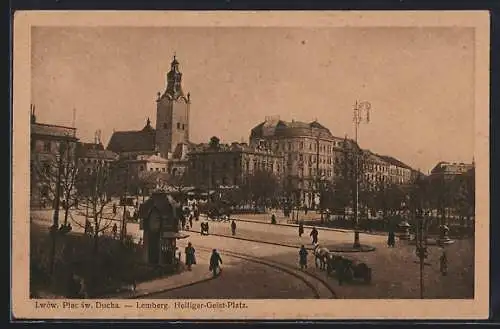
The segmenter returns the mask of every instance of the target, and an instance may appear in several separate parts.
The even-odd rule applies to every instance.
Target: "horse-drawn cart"
[[[362,280],[367,284],[371,283],[372,277],[372,270],[367,264],[349,256],[330,253],[327,264],[327,273],[331,274],[334,270],[340,285],[344,282],[349,282],[356,279],[358,280]]]

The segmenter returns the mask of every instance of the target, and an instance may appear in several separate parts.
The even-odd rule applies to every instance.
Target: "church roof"
[[[118,131],[114,132],[108,144],[107,149],[117,153],[128,152],[153,151],[155,150],[155,132],[154,128],[150,127],[149,128],[145,127],[143,130],[137,131]]]

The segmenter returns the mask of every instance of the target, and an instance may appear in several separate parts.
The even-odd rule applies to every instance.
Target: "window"
[[[150,168],[150,171],[153,171],[153,168]]]
[[[45,143],[44,141],[44,151],[46,152],[50,152],[51,150],[51,145],[50,141],[46,141]]]
[[[156,168],[156,171],[159,171],[159,168]]]
[[[168,127],[167,123],[163,123],[163,129],[168,129]]]
[[[185,124],[182,124],[182,130],[185,130]]]
[[[181,127],[180,123],[178,121],[177,125],[177,129],[180,129]]]
[[[50,175],[51,167],[50,169],[50,164],[46,163],[44,163],[43,166],[43,170],[44,174],[48,175],[49,173]]]
[[[304,146],[304,143],[301,141],[299,145],[299,148],[302,150]]]
[[[162,168],[162,172],[165,172],[165,168]]]

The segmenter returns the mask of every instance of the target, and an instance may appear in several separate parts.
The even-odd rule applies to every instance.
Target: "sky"
[[[33,27],[31,39],[31,94],[38,122],[72,126],[74,109],[78,137],[84,141],[94,141],[95,130],[101,130],[102,141],[106,146],[114,130],[141,130],[148,117],[155,123],[157,92],[163,92],[166,86],[166,75],[175,52],[183,77],[183,90],[191,94],[190,138],[192,142],[207,142],[214,134],[223,142],[248,141],[250,130],[269,116],[279,116],[281,120],[319,121],[338,137],[354,137],[353,108],[356,101],[369,101],[371,105],[370,123],[360,125],[358,139],[360,146],[378,153],[395,157],[416,169],[427,172],[440,161],[471,162],[474,154],[474,32],[472,28],[448,27],[331,27],[325,28],[245,27]]]

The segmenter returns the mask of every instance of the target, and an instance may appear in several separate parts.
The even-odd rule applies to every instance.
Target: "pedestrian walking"
[[[314,245],[318,243],[318,232],[316,228],[314,226],[310,234],[310,235],[312,238],[312,244]]]
[[[395,245],[395,234],[393,230],[391,229],[388,234],[388,242],[387,240],[388,247],[392,247],[392,249]]]
[[[276,224],[277,223],[276,219],[276,215],[273,213],[271,217],[271,224]]]
[[[208,234],[209,229],[209,225],[207,221],[203,222],[202,222],[200,226],[201,226],[200,233],[202,235],[208,235],[209,233]]]
[[[191,229],[193,226],[193,215],[194,214],[190,213],[189,218],[189,225]]]
[[[196,264],[195,251],[194,247],[192,245],[190,241],[185,249],[186,264],[189,271],[191,271],[191,268],[193,264]]]
[[[299,251],[299,263],[301,270],[306,269],[307,269],[307,258],[308,252],[305,247],[306,246],[302,245]]]
[[[199,221],[199,215],[200,215],[199,211],[198,206],[195,206],[194,215],[195,213],[195,220],[198,221]]]
[[[210,261],[209,271],[212,271],[213,275],[213,277],[216,277],[218,273],[217,272],[218,269],[220,274],[220,264],[222,264],[222,260],[219,254],[216,249],[213,249]]]
[[[181,214],[181,222],[182,228],[184,231],[186,224],[186,219],[184,215],[185,214]]]
[[[440,271],[443,276],[445,276],[447,275],[448,267],[447,255],[445,250],[444,249],[440,258]]]
[[[117,225],[115,222],[112,228],[113,238],[116,238],[117,236]]]
[[[304,208],[304,214],[307,215],[308,209],[307,205],[305,205]]]
[[[299,237],[301,237],[303,235],[304,231],[304,226],[302,220],[299,224],[298,231]]]
[[[233,235],[237,234],[236,233],[236,224],[234,218],[231,223],[232,236]]]
[[[112,208],[113,215],[116,215],[117,211],[117,207],[115,203],[113,203]]]

